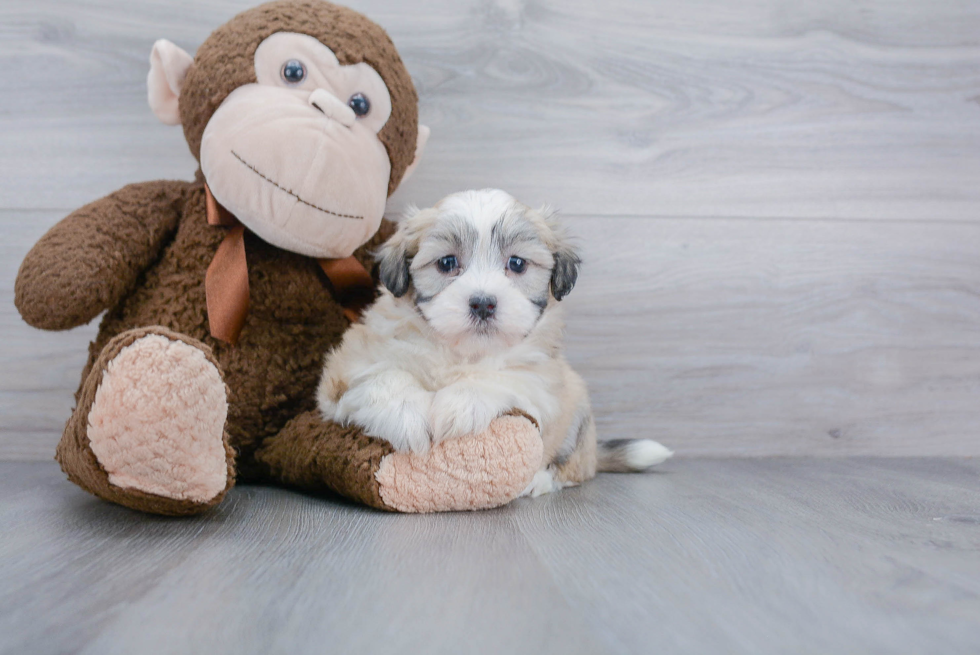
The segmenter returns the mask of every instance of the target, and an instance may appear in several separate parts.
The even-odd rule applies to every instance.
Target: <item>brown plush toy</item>
[[[314,394],[324,356],[373,295],[370,254],[392,231],[382,218],[387,198],[416,164],[429,132],[417,120],[417,95],[392,41],[380,27],[354,11],[317,0],[282,0],[248,10],[215,31],[192,57],[171,43],[159,40],[153,48],[148,84],[151,109],[163,122],[182,125],[189,147],[201,165],[194,182],[162,181],[131,185],[77,210],[52,228],[33,248],[21,266],[15,288],[15,303],[28,324],[57,331],[84,324],[105,311],[56,457],[72,482],[104,499],[139,510],[170,515],[194,515],[218,504],[236,480],[273,482],[317,492],[332,491],[374,507],[399,511],[431,511],[493,507],[510,501],[525,488],[542,462],[538,429],[525,416],[502,416],[484,433],[435,446],[427,455],[402,454],[356,429],[325,422],[315,410]]]

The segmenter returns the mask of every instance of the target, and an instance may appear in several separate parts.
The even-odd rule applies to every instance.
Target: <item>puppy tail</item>
[[[599,441],[597,452],[597,470],[605,472],[634,472],[643,471],[668,459],[675,453],[656,441],[645,439],[622,439],[616,440]]]

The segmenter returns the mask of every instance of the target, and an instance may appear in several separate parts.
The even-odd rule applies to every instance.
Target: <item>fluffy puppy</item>
[[[651,440],[596,441],[596,428],[584,380],[571,369],[562,352],[563,318],[559,302],[575,286],[580,260],[552,211],[529,209],[501,190],[481,190],[452,194],[430,209],[410,211],[378,255],[383,288],[377,302],[345,334],[342,344],[327,356],[317,400],[325,418],[362,427],[369,435],[389,441],[397,451],[427,452],[431,443],[485,431],[493,419],[515,409],[532,417],[541,430],[544,447],[543,466],[525,493],[534,496],[591,479],[597,470],[622,471],[641,470],[665,460],[672,452]]]

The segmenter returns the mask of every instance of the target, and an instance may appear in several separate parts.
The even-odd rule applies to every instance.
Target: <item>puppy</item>
[[[524,493],[535,496],[588,480],[598,471],[637,471],[666,460],[672,453],[654,440],[596,441],[596,428],[584,380],[571,369],[562,352],[563,318],[559,303],[575,286],[580,260],[552,211],[527,208],[502,190],[481,190],[452,194],[430,209],[411,210],[377,255],[382,285],[380,298],[346,334],[340,346],[328,355],[317,397],[324,418],[361,427],[371,436],[387,440],[398,451],[426,452],[432,443],[484,431],[495,418],[515,410],[534,418],[541,431],[544,447],[542,467]]]

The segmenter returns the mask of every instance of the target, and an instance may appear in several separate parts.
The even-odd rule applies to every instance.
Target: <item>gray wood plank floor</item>
[[[422,119],[434,129],[428,152],[416,176],[390,201],[392,216],[408,202],[431,203],[450,190],[499,185],[531,203],[553,203],[564,210],[587,255],[580,286],[570,297],[569,356],[591,386],[603,438],[655,435],[683,455],[980,455],[980,3],[955,1],[748,0],[735,5],[718,0],[433,0],[422,5],[391,0],[351,0],[350,4],[385,25],[398,45],[420,90]],[[0,424],[0,459],[49,459],[69,410],[92,327],[47,335],[24,326],[12,306],[12,283],[21,258],[40,235],[69,210],[135,180],[190,177],[196,167],[179,130],[156,124],[144,100],[147,59],[153,40],[166,36],[191,51],[218,25],[254,0],[99,0],[8,0],[0,5]]]
[[[960,459],[768,459],[676,460],[654,475],[605,475],[585,486],[487,512],[428,516],[390,515],[273,488],[238,487],[214,513],[191,520],[155,519],[104,503],[68,484],[52,463],[0,463],[0,652],[7,653],[415,653],[871,653],[974,654],[980,651],[980,462]]]

